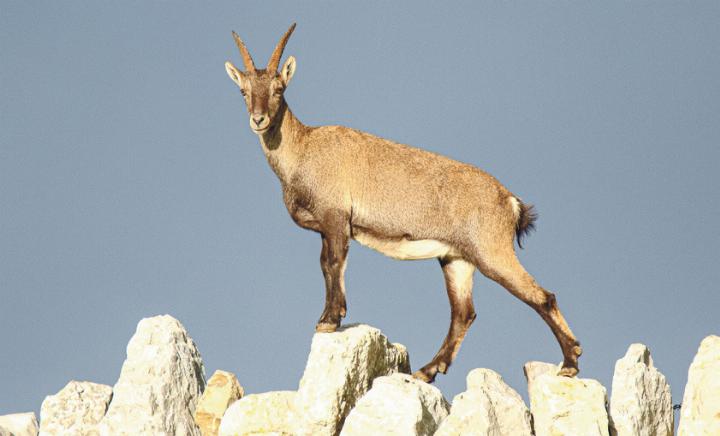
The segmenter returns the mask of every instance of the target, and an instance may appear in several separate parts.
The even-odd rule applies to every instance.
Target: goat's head
[[[246,71],[240,71],[229,61],[225,63],[227,74],[239,87],[246,103],[250,119],[250,126],[255,133],[260,134],[265,133],[274,125],[276,116],[284,104],[283,93],[294,73],[296,64],[294,57],[290,56],[286,61],[278,73],[278,67],[286,44],[295,27],[293,23],[276,46],[265,69],[257,69],[244,43],[234,31],[233,36],[242,56]]]

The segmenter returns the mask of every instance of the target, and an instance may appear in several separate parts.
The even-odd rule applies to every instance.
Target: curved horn
[[[242,56],[245,67],[248,72],[255,72],[256,69],[254,63],[250,54],[245,45],[236,32],[233,31],[232,34],[237,46],[239,49]]]
[[[293,31],[296,26],[296,23],[293,23],[278,43],[273,52],[271,56],[266,69],[272,72],[276,72],[283,53],[285,47]]]

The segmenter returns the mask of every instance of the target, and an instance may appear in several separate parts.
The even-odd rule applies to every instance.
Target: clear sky
[[[293,20],[299,24],[285,51],[297,58],[297,71],[285,96],[294,112],[306,125],[342,124],[453,157],[487,170],[539,211],[538,227],[519,257],[544,287],[556,293],[561,310],[584,347],[580,376],[599,379],[609,390],[615,360],[635,341],[650,346],[656,365],[671,381],[675,403],[680,402],[689,365],[703,336],[720,333],[720,270],[718,266],[720,187],[720,4],[716,2],[369,2],[120,2],[5,2],[0,5],[0,414],[38,410],[45,395],[54,394],[73,378],[114,385],[138,320],[166,312],[181,320],[198,345],[209,376],[216,368],[235,372],[248,393],[297,388],[324,299],[319,236],[295,226],[285,209],[277,182],[250,127],[240,94],[223,69],[226,59],[242,65],[230,31],[241,34],[258,64],[264,65],[279,38]],[[430,361],[447,331],[449,312],[441,271],[436,261],[398,262],[353,243],[347,268],[348,322],[369,323],[409,348],[413,370]],[[482,366],[500,372],[509,384],[526,397],[522,366],[528,360],[561,361],[560,349],[540,316],[477,272],[474,291],[478,316],[450,372],[436,381],[448,399],[464,390],[467,371]]]

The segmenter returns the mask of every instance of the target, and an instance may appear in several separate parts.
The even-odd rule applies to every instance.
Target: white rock
[[[180,322],[170,316],[166,315],[141,320],[127,348],[127,358],[123,365],[119,379],[113,389],[113,397],[106,415],[100,425],[100,434],[105,435],[138,435],[142,434],[187,436],[201,436],[192,416],[198,400],[205,386],[204,367],[198,350]]]
[[[611,428],[611,434],[619,436],[673,436],[674,422],[671,393],[670,387],[665,378],[654,366],[649,350],[644,344],[632,344],[624,357],[616,362],[612,385],[612,395],[610,404]]]
[[[295,435],[294,428],[296,420],[294,409],[294,404],[297,393],[293,391],[280,391],[248,395],[235,402],[228,408],[223,417],[219,429],[219,436],[226,436],[267,435],[265,436]]]
[[[425,436],[433,435],[441,421],[447,417],[449,406],[440,391],[435,387],[405,374],[395,374],[375,379],[372,387],[357,403],[348,416],[339,436],[361,436],[372,435],[376,436],[389,435]]]
[[[195,421],[199,428],[203,436],[217,436],[221,420],[228,407],[244,395],[244,390],[233,373],[220,370],[216,370],[208,381],[204,392],[197,405],[195,413]]]
[[[688,379],[683,398],[679,428],[679,436],[720,435],[720,336],[710,335],[702,341],[698,351],[689,369]]]
[[[529,384],[529,394],[536,436],[564,435],[585,436],[609,436],[608,419],[606,405],[607,401],[605,388],[596,380],[564,377],[552,374],[552,367],[548,366],[546,373],[534,374],[534,378],[528,378]],[[531,373],[539,365],[531,363],[529,368],[526,364],[526,374]]]
[[[387,375],[398,372],[410,372],[407,350],[401,344],[390,344],[385,336],[378,329],[365,325],[348,325],[333,333],[316,333],[313,338],[310,354],[299,388],[296,400],[296,408],[301,421],[297,433],[301,435],[324,436],[333,436],[337,435],[345,418],[360,397],[365,394],[376,377]]]
[[[0,435],[17,436],[37,436],[38,432],[38,424],[34,412],[30,412],[28,413],[19,413],[0,416]]]
[[[98,435],[98,425],[104,416],[112,396],[112,390],[110,386],[88,382],[71,381],[55,395],[47,396],[43,402],[41,408],[40,436],[49,436],[75,434],[80,435]]]
[[[520,395],[506,384],[500,375],[490,369],[475,369],[467,375],[467,391],[457,395],[453,400],[449,416],[442,423],[435,436],[532,436],[531,416],[529,411]]]

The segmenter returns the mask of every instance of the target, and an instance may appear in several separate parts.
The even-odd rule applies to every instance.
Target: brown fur
[[[258,133],[263,150],[271,167],[281,181],[285,205],[298,226],[321,233],[322,240],[321,265],[326,285],[326,305],[316,328],[320,332],[334,332],[346,312],[344,273],[350,238],[362,233],[387,241],[439,241],[453,250],[441,260],[451,307],[451,324],[446,338],[436,356],[414,376],[432,382],[437,372],[445,372],[452,362],[475,315],[472,303],[472,271],[476,268],[535,309],[548,324],[557,338],[565,357],[562,375],[577,374],[577,359],[581,352],[580,346],[557,308],[554,295],[541,288],[521,266],[515,255],[513,241],[521,239],[533,226],[536,216],[530,206],[524,204],[493,177],[476,167],[433,153],[342,126],[306,127],[292,114],[282,94],[294,73],[295,61],[291,56],[278,74],[272,69],[241,72],[228,62],[226,66],[229,75],[243,91],[252,127]],[[275,49],[272,62],[277,62],[294,24]],[[519,211],[513,208],[513,201],[518,201]]]

